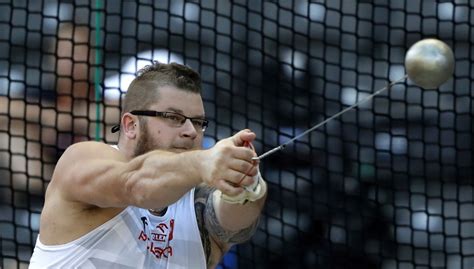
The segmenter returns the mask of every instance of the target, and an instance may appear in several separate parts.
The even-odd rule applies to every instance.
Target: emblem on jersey
[[[173,255],[173,249],[170,244],[173,238],[174,226],[174,219],[172,219],[168,222],[164,222],[160,223],[154,227],[152,229],[148,230],[149,225],[146,217],[142,217],[143,229],[140,233],[138,237],[139,240],[146,242],[147,250],[151,252],[155,257],[159,259],[163,258],[167,258]]]

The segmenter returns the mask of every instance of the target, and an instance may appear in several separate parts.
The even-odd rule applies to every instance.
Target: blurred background
[[[474,3],[468,0],[442,1],[334,0],[230,1],[222,0],[194,1],[0,0],[0,268],[27,268],[39,229],[39,219],[46,189],[57,159],[70,144],[86,140],[98,140],[113,144],[119,138],[109,130],[119,122],[121,100],[137,70],[154,60],[187,64],[201,73],[206,113],[211,122],[203,142],[205,148],[245,127],[257,132],[256,150],[260,153],[273,148],[404,75],[404,56],[409,47],[420,39],[432,37],[445,41],[454,51],[456,63],[454,77],[436,90],[424,90],[406,81],[337,119],[261,162],[262,174],[269,183],[269,196],[257,233],[250,242],[236,247],[223,259],[219,268],[474,268],[474,104],[473,79]]]

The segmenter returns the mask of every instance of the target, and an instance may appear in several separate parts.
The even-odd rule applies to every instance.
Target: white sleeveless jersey
[[[205,256],[195,215],[194,202],[194,188],[176,202],[168,207],[166,214],[160,217],[151,214],[148,210],[135,207],[128,207],[116,216],[87,234],[69,243],[58,245],[43,245],[38,238],[30,263],[30,268],[162,268],[206,268]]]

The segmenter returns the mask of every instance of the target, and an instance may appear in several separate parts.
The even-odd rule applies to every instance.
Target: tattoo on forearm
[[[256,221],[250,226],[245,228],[238,231],[229,231],[224,229],[220,224],[217,217],[213,203],[213,195],[208,195],[207,203],[205,210],[205,219],[204,217],[205,224],[210,233],[211,233],[218,239],[223,243],[232,244],[241,243],[251,238],[255,231],[257,227],[258,221]]]
[[[196,187],[194,196],[195,204],[195,211],[201,238],[202,243],[206,257],[206,260],[209,265],[210,260],[211,248],[211,244],[208,232],[204,224],[205,214],[206,201],[210,193],[212,193],[213,189],[209,187],[205,186],[201,186],[197,188]]]
[[[211,251],[217,251],[217,248],[212,249],[211,242],[211,237],[217,240],[216,242],[222,253],[225,252],[230,244],[234,244],[241,243],[248,240],[254,233],[258,225],[258,220],[248,227],[237,231],[229,231],[224,229],[219,223],[215,209],[213,205],[213,195],[215,188],[203,185],[195,188],[194,199],[196,216],[200,232],[201,239],[205,254],[208,267],[212,265],[214,261],[212,260],[216,253],[211,253]]]

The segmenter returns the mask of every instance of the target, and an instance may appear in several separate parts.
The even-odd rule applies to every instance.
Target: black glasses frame
[[[202,127],[201,131],[204,132],[208,126],[209,122],[210,121],[202,118],[198,118],[188,117],[180,113],[168,111],[166,112],[157,111],[149,110],[134,110],[130,112],[132,115],[141,116],[145,116],[158,117],[167,118],[168,115],[172,114],[181,116],[184,120],[183,119],[181,123],[180,121],[181,126],[182,126],[188,118],[192,123],[194,121],[192,120],[197,120],[202,121]],[[120,130],[120,125],[116,125],[111,128],[112,133],[114,133]]]
[[[183,119],[180,123],[180,127],[181,126],[185,123],[188,118],[192,123],[194,119],[202,122],[202,131],[204,131],[208,127],[209,121],[203,118],[189,117],[186,116],[180,113],[172,111],[168,111],[160,112],[162,111],[144,110],[134,110],[130,112],[132,115],[143,116],[147,116],[158,117],[167,118],[169,114],[170,115],[178,115],[184,118]]]

